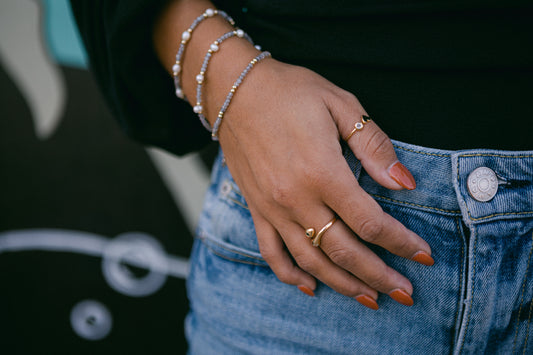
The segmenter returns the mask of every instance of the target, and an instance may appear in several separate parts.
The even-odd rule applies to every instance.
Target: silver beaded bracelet
[[[240,38],[246,38],[249,42],[253,44],[253,42],[249,35],[248,35],[241,29],[236,29],[236,30],[228,32],[223,35],[212,43],[209,48],[204,58],[202,66],[199,73],[196,77],[197,84],[196,95],[196,104],[193,108],[193,111],[198,114],[200,120],[204,127],[210,132],[212,131],[209,122],[203,114],[202,97],[202,91],[203,83],[205,80],[205,75],[210,60],[213,54],[218,51],[221,43],[230,38],[236,36]]]
[[[233,26],[236,25],[234,21],[225,11],[208,8],[204,13],[196,18],[188,29],[182,33],[180,45],[178,51],[176,55],[176,59],[175,63],[172,68],[174,78],[175,90],[176,96],[181,99],[186,99],[182,88],[180,82],[180,75],[182,67],[181,62],[182,57],[184,53],[186,45],[190,39],[192,35],[193,30],[204,20],[208,18],[212,17],[216,15],[220,15]]]
[[[254,58],[250,62],[242,72],[238,78],[233,85],[224,102],[219,112],[211,133],[211,136],[214,141],[218,141],[218,132],[223,119],[224,115],[227,110],[236,91],[244,79],[250,71],[257,63],[266,58],[271,56],[271,53],[267,51],[264,51]]]

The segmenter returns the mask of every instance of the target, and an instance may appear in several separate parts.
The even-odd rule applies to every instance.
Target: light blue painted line
[[[42,0],[44,15],[43,29],[45,34],[45,38],[52,57],[58,64],[78,68],[87,68],[88,64],[87,56],[74,18],[71,11],[70,2],[67,0]]]

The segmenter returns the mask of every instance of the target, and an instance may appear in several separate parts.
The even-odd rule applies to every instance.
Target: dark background
[[[31,111],[16,79],[0,60],[0,336],[3,354],[112,354],[141,353],[148,354],[185,353],[184,323],[187,307],[184,274],[162,272],[164,282],[158,287],[141,295],[133,295],[116,288],[104,275],[104,255],[121,235],[139,236],[153,241],[162,248],[158,255],[160,260],[177,260],[186,263],[193,239],[191,231],[164,181],[144,148],[126,138],[111,117],[89,72],[85,69],[63,64],[50,54],[50,62],[58,66],[66,87],[67,99],[60,123],[51,136],[43,140],[36,135]],[[151,275],[149,267],[134,265],[126,259],[118,262],[120,273],[133,283],[141,283]],[[100,241],[104,246],[101,252],[84,252],[84,240]],[[76,305],[86,305],[85,300],[97,304],[96,309],[89,307],[73,320],[73,311]],[[132,254],[134,259],[145,261],[151,251],[137,248]],[[202,155],[208,162],[213,154],[213,146]],[[89,333],[77,332],[75,323]],[[51,2],[42,1],[41,8]]]

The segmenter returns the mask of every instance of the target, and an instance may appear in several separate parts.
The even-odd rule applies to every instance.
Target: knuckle
[[[291,207],[295,205],[295,199],[294,190],[289,184],[285,183],[279,183],[271,186],[271,192],[272,200],[277,204],[284,207]]]
[[[386,289],[386,287],[388,280],[386,267],[382,267],[384,268],[379,268],[379,271],[377,271],[365,282],[372,288],[378,290],[382,290]]]
[[[316,275],[318,269],[316,265],[316,264],[312,258],[304,257],[295,257],[295,260],[299,267],[303,270],[310,274],[315,275]]]
[[[380,130],[376,130],[368,136],[368,139],[366,144],[368,153],[375,158],[380,158],[389,156],[394,150],[392,143],[388,136],[384,132]]]
[[[337,247],[333,247],[328,253],[330,260],[332,261],[336,264],[340,266],[344,266],[349,264],[353,257],[352,253],[348,249],[341,247],[343,246],[339,246]]]
[[[277,268],[275,271],[275,273],[278,279],[282,282],[288,284],[293,284],[294,282],[292,275],[288,270],[281,268]]]
[[[408,238],[399,238],[397,241],[394,249],[396,249],[398,253],[402,254],[407,253],[405,254],[411,255],[415,253],[418,249],[419,248],[414,247],[411,242]]]
[[[349,103],[358,102],[357,98],[356,97],[353,93],[350,92],[345,90],[341,90],[338,95],[342,98],[341,99],[345,100],[345,102]]]
[[[277,257],[276,254],[273,249],[264,247],[262,249],[260,246],[260,251],[261,255],[266,262],[267,262],[272,269],[275,269]]]
[[[382,219],[374,215],[364,217],[360,218],[358,235],[363,239],[368,242],[373,243],[378,242],[380,238],[384,227],[383,224]]]
[[[293,279],[291,272],[286,268],[283,267],[278,263],[279,259],[277,254],[274,249],[266,248],[261,248],[261,255],[275,274],[280,281],[284,283],[291,284]]]

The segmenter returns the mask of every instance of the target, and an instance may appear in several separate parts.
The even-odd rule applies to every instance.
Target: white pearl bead
[[[178,64],[174,64],[172,68],[173,72],[175,73],[179,73],[181,69],[180,65]]]
[[[196,77],[196,81],[199,83],[202,83],[204,79],[204,76],[202,74],[198,74]]]
[[[237,28],[236,33],[237,36],[242,38],[244,35],[244,31],[242,29],[238,29]]]
[[[207,17],[211,17],[214,16],[214,10],[210,8],[206,9],[205,13]]]
[[[182,33],[182,40],[187,41],[189,40],[191,35],[190,32],[186,31]]]
[[[260,51],[262,50],[260,49],[262,49],[260,45],[255,45],[255,48]]]
[[[215,44],[211,44],[210,49],[212,50],[210,51],[217,52],[219,50],[219,46]]]
[[[201,105],[197,105],[193,107],[193,111],[198,114],[199,113],[203,112],[202,111],[202,107]]]
[[[184,97],[184,94],[182,90],[180,89],[176,89],[176,93],[175,91],[177,97],[181,99],[185,98]]]

